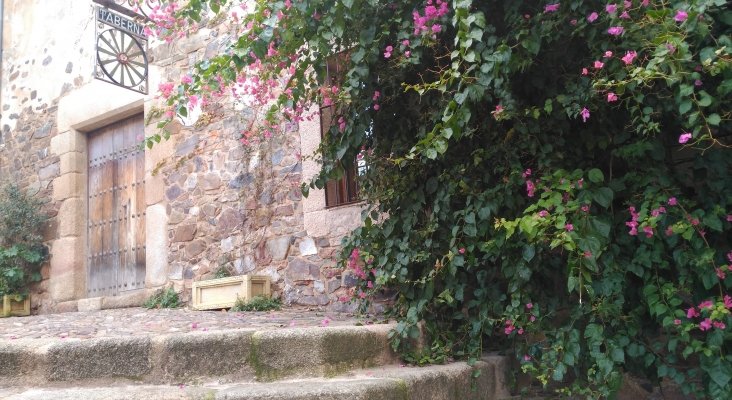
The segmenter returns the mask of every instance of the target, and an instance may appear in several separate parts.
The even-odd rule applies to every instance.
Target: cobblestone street
[[[187,309],[160,309],[129,308],[109,310],[15,317],[0,319],[0,338],[7,340],[53,338],[57,339],[72,338],[86,339],[104,337],[157,335],[169,333],[202,332],[235,329],[272,329],[296,327],[345,326],[372,323],[372,320],[359,319],[350,314],[330,313],[306,309],[289,309],[273,312],[235,312],[213,311],[195,311]]]

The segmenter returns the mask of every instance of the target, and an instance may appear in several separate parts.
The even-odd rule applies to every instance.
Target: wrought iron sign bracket
[[[96,25],[96,52],[94,77],[98,79],[144,94],[148,94],[148,42],[144,27],[137,19],[142,17],[132,11],[117,5],[112,1],[94,0],[96,3],[113,4],[118,8],[128,11],[127,13],[116,12],[109,8],[100,6],[94,6]],[[133,14],[135,19],[128,18],[129,13]]]

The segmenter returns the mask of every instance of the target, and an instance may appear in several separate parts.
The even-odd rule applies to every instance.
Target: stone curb
[[[392,366],[373,371],[357,371],[351,374],[332,379],[315,378],[271,383],[247,383],[224,387],[219,386],[203,387],[149,386],[133,386],[94,388],[36,389],[13,393],[0,391],[0,395],[9,400],[44,400],[53,398],[59,400],[83,399],[90,400],[123,400],[134,399],[157,400],[187,399],[194,400],[381,400],[496,400],[509,398],[504,376],[506,368],[505,357],[487,356],[474,366],[482,372],[474,381],[471,377],[474,369],[463,362],[437,366],[396,368]]]
[[[397,358],[390,348],[387,335],[393,325],[373,325],[352,327],[300,328],[269,330],[244,329],[209,332],[195,332],[158,336],[123,337],[82,340],[78,339],[54,340],[23,340],[7,343],[0,348],[0,378],[5,386],[53,382],[110,381],[144,382],[157,384],[186,382],[205,377],[224,377],[231,381],[268,381],[286,378],[329,377],[354,369],[395,363]]]

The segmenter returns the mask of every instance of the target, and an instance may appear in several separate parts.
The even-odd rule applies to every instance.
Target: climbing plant
[[[730,30],[732,15],[724,0],[604,1],[411,0],[392,2],[373,0],[302,0],[235,2],[224,0],[192,0],[184,2],[164,1],[154,11],[151,32],[170,42],[224,18],[231,27],[233,40],[227,50],[198,64],[178,82],[161,84],[160,92],[169,114],[187,115],[188,108],[230,96],[254,107],[266,105],[265,121],[242,132],[242,144],[276,135],[284,122],[312,119],[312,104],[334,105],[335,116],[318,154],[323,170],[303,191],[343,175],[343,166],[360,157],[369,165],[360,182],[368,206],[363,225],[344,242],[344,267],[361,280],[353,295],[362,301],[386,287],[399,294],[391,311],[398,321],[392,344],[411,360],[477,359],[485,348],[512,348],[523,369],[545,384],[555,381],[563,394],[593,398],[611,397],[627,372],[659,382],[668,378],[700,398],[732,398],[731,332],[732,199]],[[430,344],[419,350],[410,347],[422,323]],[[159,133],[146,139],[150,145],[166,136],[164,119]]]

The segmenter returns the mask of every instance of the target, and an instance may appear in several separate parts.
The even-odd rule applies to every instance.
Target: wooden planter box
[[[192,308],[198,310],[206,310],[228,308],[233,307],[238,297],[247,302],[254,296],[261,296],[270,297],[270,276],[247,275],[239,276],[194,282],[192,288]]]
[[[18,301],[14,295],[3,295],[3,307],[1,312],[0,317],[21,316],[30,316],[30,295],[28,295],[22,300]]]

